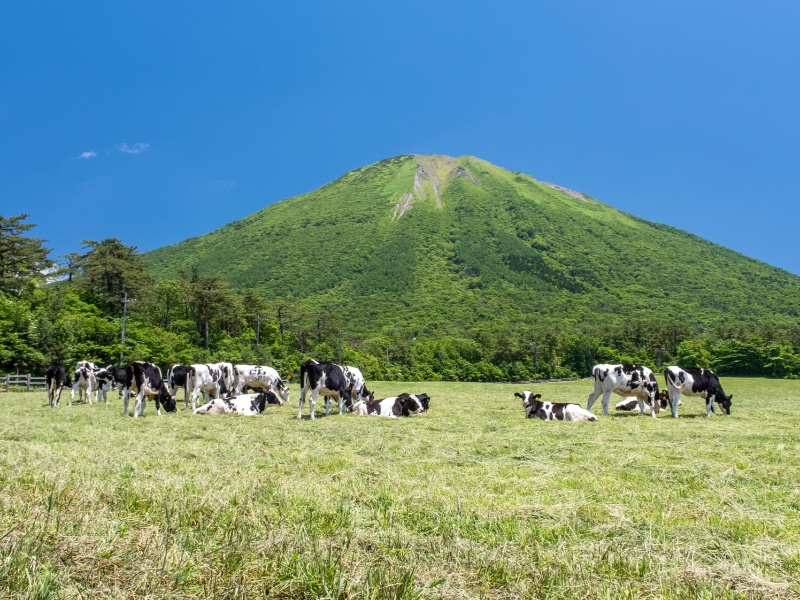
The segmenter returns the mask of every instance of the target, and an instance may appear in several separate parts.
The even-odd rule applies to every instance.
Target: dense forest
[[[656,369],[661,365],[710,366],[723,375],[756,375],[797,378],[800,374],[800,329],[797,323],[761,318],[759,323],[723,321],[702,327],[687,319],[643,317],[580,323],[558,328],[531,320],[523,323],[499,321],[492,326],[466,328],[459,334],[426,334],[414,322],[357,335],[345,316],[327,308],[315,309],[299,300],[269,299],[252,289],[235,290],[222,278],[191,268],[171,278],[155,279],[144,256],[118,239],[84,240],[84,251],[51,259],[43,241],[27,234],[35,225],[27,222],[27,215],[0,217],[0,372],[42,372],[51,364],[73,365],[83,358],[102,364],[147,360],[162,366],[221,360],[272,365],[285,377],[296,377],[301,361],[310,357],[360,366],[367,379],[419,380],[508,381],[587,375],[596,362],[634,362]]]

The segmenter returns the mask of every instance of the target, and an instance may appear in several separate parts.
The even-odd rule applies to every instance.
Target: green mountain
[[[680,230],[631,216],[583,194],[506,170],[474,157],[453,158],[433,155],[408,155],[392,158],[355,170],[313,192],[281,201],[215,231],[146,254],[157,277],[167,278],[196,268],[204,275],[218,275],[238,289],[252,288],[268,299],[282,299],[316,312],[334,314],[352,336],[401,329],[410,333],[459,335],[477,330],[514,331],[524,328],[595,329],[632,320],[678,320],[699,331],[725,323],[788,325],[800,317],[800,278]]]

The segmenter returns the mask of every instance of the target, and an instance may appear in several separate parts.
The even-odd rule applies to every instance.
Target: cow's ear
[[[732,400],[733,394],[732,394],[728,396],[727,395],[727,400],[730,401]]]
[[[518,392],[513,395],[516,397],[523,398],[524,400],[524,396]]]
[[[541,394],[535,394],[533,397],[534,400],[537,400],[541,398]]]

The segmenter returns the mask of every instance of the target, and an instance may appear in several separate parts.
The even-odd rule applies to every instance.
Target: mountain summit
[[[532,325],[557,328],[592,327],[633,319],[676,319],[697,329],[724,322],[795,321],[800,305],[800,278],[680,230],[637,218],[597,201],[589,195],[506,170],[478,158],[431,155],[403,155],[357,169],[312,192],[278,202],[213,232],[147,253],[155,274],[164,278],[196,267],[202,274],[219,276],[238,288],[253,288],[268,299],[281,299],[339,316],[353,335],[397,328],[455,334],[479,328],[508,329]]]

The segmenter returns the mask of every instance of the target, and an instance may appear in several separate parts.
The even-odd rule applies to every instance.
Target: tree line
[[[84,358],[102,364],[147,360],[162,366],[224,360],[242,364],[269,364],[286,377],[296,376],[302,361],[310,357],[358,366],[368,379],[472,381],[513,381],[589,375],[592,365],[602,362],[643,364],[657,371],[665,364],[711,367],[720,374],[800,378],[800,327],[748,326],[722,322],[703,332],[676,319],[626,318],[598,326],[564,329],[537,327],[535,322],[497,328],[490,323],[457,336],[419,335],[413,327],[376,331],[357,336],[347,333],[348,323],[329,310],[290,300],[266,300],[252,289],[236,290],[218,276],[205,275],[196,267],[171,279],[157,280],[150,274],[146,260],[136,249],[115,238],[83,241],[83,251],[51,259],[45,241],[28,235],[33,226],[25,214],[0,218],[0,372],[42,372],[52,363],[69,366]]]

